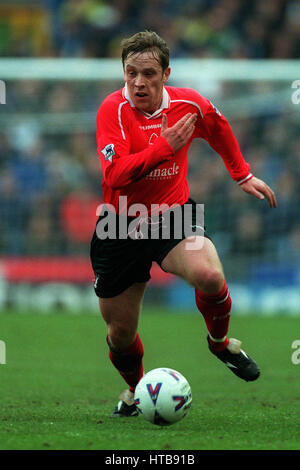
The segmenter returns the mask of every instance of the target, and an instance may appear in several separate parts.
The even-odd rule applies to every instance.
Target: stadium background
[[[269,60],[284,60],[283,70],[292,61],[299,60],[300,2],[288,0],[256,1],[236,0],[216,1],[200,0],[104,1],[88,0],[1,1],[0,6],[0,78],[6,83],[6,104],[0,104],[0,309],[9,309],[50,311],[56,306],[72,312],[96,312],[97,305],[92,286],[93,277],[89,263],[89,243],[96,219],[96,208],[101,201],[101,172],[95,144],[95,116],[99,105],[106,95],[122,86],[122,80],[110,75],[108,64],[105,79],[24,79],[28,67],[21,59],[78,59],[77,66],[84,71],[86,60],[116,59],[121,72],[120,39],[149,27],[165,37],[171,49],[171,63],[181,59],[181,70],[186,66],[185,78],[176,81],[176,71],[169,83],[180,86],[191,86],[210,99],[229,120],[246,159],[251,165],[253,173],[267,182],[277,194],[278,208],[271,211],[266,204],[244,194],[230,178],[220,158],[202,140],[193,144],[189,157],[189,178],[191,195],[197,202],[205,204],[205,222],[220,254],[231,291],[236,312],[299,314],[300,294],[300,221],[299,214],[300,132],[299,105],[292,103],[292,81],[300,78],[300,74],[277,80],[269,72],[269,80],[221,79],[224,69],[222,59],[231,60],[230,65],[246,59],[248,71],[255,71],[259,60],[267,74]],[[184,283],[162,273],[153,266],[153,277],[145,298],[145,304],[164,305],[178,310],[193,307],[193,293]],[[203,75],[194,73],[189,59],[203,60],[212,59],[214,66],[220,61],[214,78],[205,79],[206,67]],[[68,73],[68,62],[57,65],[57,74]],[[34,70],[44,69],[40,62]]]

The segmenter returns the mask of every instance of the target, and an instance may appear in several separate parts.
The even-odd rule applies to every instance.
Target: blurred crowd
[[[95,224],[97,207],[102,202],[101,183],[102,178],[99,158],[96,153],[95,130],[95,115],[99,105],[109,91],[120,88],[120,83],[75,82],[69,83],[53,83],[37,81],[24,81],[9,85],[6,109],[6,127],[0,131],[0,211],[1,217],[0,250],[3,255],[69,255],[88,254],[90,240]],[[252,172],[267,182],[276,192],[279,208],[270,210],[266,201],[260,201],[244,193],[238,185],[232,181],[220,158],[205,141],[194,141],[189,153],[189,179],[191,195],[197,202],[205,204],[205,222],[209,233],[214,240],[231,276],[240,277],[249,273],[249,266],[260,266],[264,263],[300,264],[300,219],[299,215],[300,199],[299,181],[300,173],[300,122],[292,112],[275,112],[253,118],[229,119],[245,158],[250,163]],[[89,127],[89,111],[92,116],[92,127]],[[222,93],[229,93],[226,85]]]
[[[146,29],[153,29],[163,36],[171,47],[172,57],[215,57],[238,58],[299,58],[299,46],[300,5],[298,0],[197,0],[143,0],[28,0],[26,4],[12,0],[0,0],[0,55],[6,56],[112,57],[119,56],[121,39],[138,31]]]
[[[95,142],[95,114],[101,102],[108,93],[121,87],[121,83],[22,81],[7,86],[6,115],[0,126],[0,214],[1,218],[0,251],[1,255],[87,255],[91,236],[97,219],[96,210],[101,201],[101,170]],[[299,58],[295,39],[299,32],[300,2],[280,0],[265,1],[221,0],[217,1],[193,0],[186,2],[179,0],[126,1],[116,0],[109,1],[81,0],[50,1],[32,3],[42,6],[51,19],[49,29],[43,28],[43,41],[36,43],[23,30],[24,40],[18,41],[14,36],[0,35],[0,53],[7,56],[44,56],[110,57],[119,56],[120,39],[138,30],[150,28],[161,34],[169,44],[173,57],[282,58]],[[245,158],[251,165],[252,172],[267,182],[276,192],[279,208],[270,211],[265,201],[259,201],[246,194],[231,180],[221,160],[204,141],[193,142],[189,158],[189,178],[191,195],[197,202],[205,204],[205,224],[219,251],[229,277],[239,279],[253,275],[258,280],[257,266],[261,266],[261,276],[266,279],[269,265],[275,264],[284,271],[278,273],[278,283],[284,279],[290,281],[295,271],[286,272],[287,266],[300,266],[300,191],[299,187],[300,167],[300,122],[290,110],[267,110],[258,116],[229,119]],[[235,93],[227,84],[218,95],[218,107],[222,108],[222,100]],[[4,37],[7,45],[3,49]],[[0,2],[1,9],[5,2]]]

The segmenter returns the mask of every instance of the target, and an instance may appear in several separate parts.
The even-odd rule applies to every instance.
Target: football
[[[181,420],[185,416],[192,403],[192,394],[190,386],[187,380],[182,374],[175,370],[166,367],[154,369],[145,374],[136,386],[134,398],[137,409],[144,418],[154,424],[159,425],[170,425]]]

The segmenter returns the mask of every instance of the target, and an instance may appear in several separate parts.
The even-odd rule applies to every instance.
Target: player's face
[[[124,78],[127,85],[129,94],[134,106],[144,112],[153,113],[160,108],[162,99],[163,87],[170,75],[170,68],[168,68],[164,71],[155,55],[152,52],[148,51],[147,52],[132,54],[127,57],[124,64]]]

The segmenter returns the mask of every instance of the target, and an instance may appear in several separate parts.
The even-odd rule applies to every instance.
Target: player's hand
[[[172,148],[176,152],[186,144],[192,135],[194,131],[197,118],[197,114],[188,113],[172,126],[173,127],[168,128],[168,123],[166,114],[162,114],[162,119],[161,134],[167,141]]]
[[[243,190],[248,193],[253,195],[258,198],[262,200],[266,198],[268,201],[270,207],[272,208],[276,208],[277,206],[276,196],[275,195],[271,188],[263,181],[255,177],[252,177],[251,179],[240,185]]]

